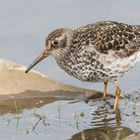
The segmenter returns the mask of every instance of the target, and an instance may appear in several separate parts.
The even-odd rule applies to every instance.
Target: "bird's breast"
[[[95,54],[95,52],[81,52],[83,53],[74,54],[76,55],[70,54],[64,55],[64,56],[60,58],[60,57],[56,59],[57,63],[61,69],[62,69],[67,73],[72,76],[73,76],[82,81],[85,81],[98,82],[106,80],[110,81],[114,81],[119,80],[117,79],[123,76],[123,75],[133,67],[131,61],[135,58],[131,59],[127,59],[129,58],[124,59],[118,58],[114,58],[113,56],[105,55]]]
[[[91,53],[90,54],[86,53],[83,54],[71,55],[68,54],[58,59],[56,59],[56,61],[60,68],[62,69],[70,75],[71,75],[75,77],[80,80],[85,81],[91,81],[95,82],[102,81],[101,76],[103,77],[107,77],[106,70],[102,68],[104,67],[103,65],[98,59],[99,56]]]

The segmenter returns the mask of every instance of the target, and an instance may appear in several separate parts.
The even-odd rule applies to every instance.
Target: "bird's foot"
[[[116,97],[114,105],[114,107],[115,111],[118,107],[118,102],[120,97],[121,91],[120,87],[118,85],[116,88]]]

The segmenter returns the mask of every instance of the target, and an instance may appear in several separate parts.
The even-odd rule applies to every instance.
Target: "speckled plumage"
[[[138,62],[140,61],[140,25],[130,25],[122,23],[111,21],[101,21],[103,22],[98,22],[94,24],[90,24],[77,29],[73,30],[67,28],[63,28],[55,30],[48,35],[45,41],[45,48],[43,51],[27,69],[25,72],[27,73],[28,71],[43,59],[50,55],[54,57],[57,63],[60,67],[62,69],[69,74],[83,81],[98,82],[104,81],[104,93],[103,97],[106,98],[107,92],[107,82],[114,82],[116,85],[116,97],[114,105],[114,109],[116,109],[118,105],[119,97],[120,97],[121,89],[117,82],[119,78],[123,76],[127,72]]]
[[[58,65],[65,71],[69,74],[83,81],[91,81],[95,82],[104,81],[116,81],[126,72],[133,67],[135,63],[139,60],[140,30],[140,26],[134,26],[116,22],[109,21],[105,22],[98,22],[94,24],[90,24],[79,28],[75,30],[65,29],[60,29],[56,30],[49,35],[46,40],[47,45],[49,41],[60,37],[67,32],[63,47],[61,48],[58,47],[56,51],[52,54],[55,58]],[[68,46],[66,39],[70,38],[69,44]]]

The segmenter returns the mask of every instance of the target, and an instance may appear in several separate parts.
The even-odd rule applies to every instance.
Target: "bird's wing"
[[[138,27],[139,26],[134,26],[116,22],[109,21],[107,22],[99,22],[82,27],[75,30],[74,45],[77,49],[82,49],[82,47],[92,47],[97,51],[100,53],[107,54],[111,51],[112,53],[119,57],[126,57],[131,55],[139,49],[140,49],[140,31]]]

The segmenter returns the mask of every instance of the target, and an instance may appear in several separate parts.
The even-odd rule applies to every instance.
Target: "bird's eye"
[[[53,43],[54,46],[55,44],[55,47],[58,43],[58,41],[56,39]]]

